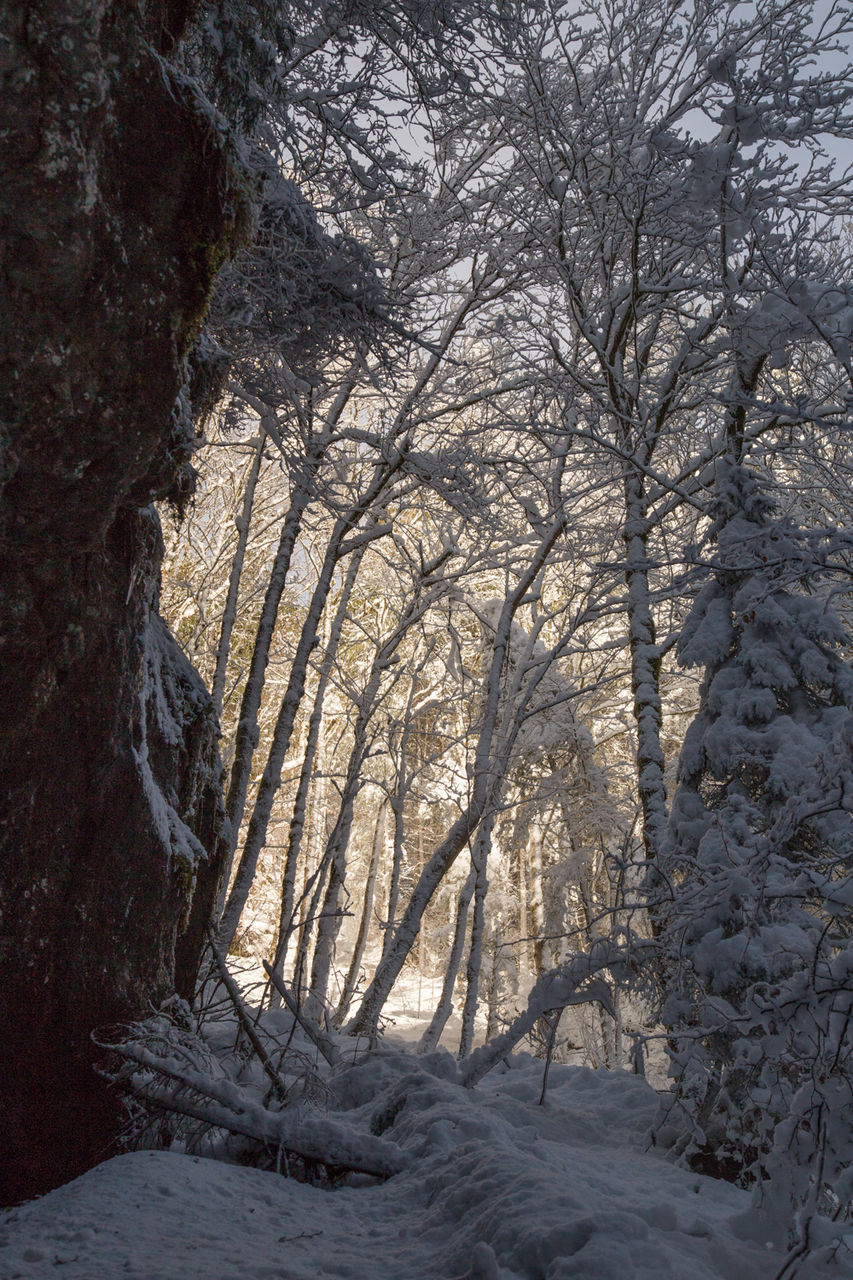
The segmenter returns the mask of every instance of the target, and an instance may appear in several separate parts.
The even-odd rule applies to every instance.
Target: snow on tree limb
[[[578,1004],[597,1002],[613,1016],[612,984],[605,978],[598,976],[602,971],[624,963],[624,954],[611,944],[601,943],[589,954],[579,953],[566,963],[544,973],[537,981],[529,994],[527,1007],[512,1023],[506,1031],[472,1053],[460,1063],[460,1080],[468,1087],[472,1087],[499,1063],[529,1032],[540,1017],[555,1010]]]
[[[141,1041],[130,1041],[101,1045],[144,1070],[133,1078],[134,1091],[158,1105],[193,1117],[206,1123],[336,1168],[347,1169],[386,1178],[402,1171],[408,1165],[405,1155],[395,1144],[360,1131],[344,1120],[297,1108],[275,1112],[260,1104],[249,1091],[231,1080],[217,1079],[188,1065],[183,1058],[152,1053]]]

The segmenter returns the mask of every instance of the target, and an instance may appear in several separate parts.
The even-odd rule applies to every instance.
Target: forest
[[[0,1273],[11,1276],[348,1277],[381,1280],[722,1280],[853,1275],[853,221],[853,7],[844,0],[336,0],[67,3],[1,6],[7,154],[0,533],[2,864],[6,1175]]]

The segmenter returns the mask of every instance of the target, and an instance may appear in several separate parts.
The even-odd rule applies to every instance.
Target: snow
[[[148,737],[150,716],[153,711],[154,724],[165,742],[173,748],[182,742],[187,730],[182,717],[191,717],[206,705],[206,692],[198,676],[168,632],[161,618],[155,614],[150,619],[144,633],[139,694],[139,747],[132,750],[149,808],[152,824],[169,863],[173,856],[191,869],[208,858],[207,852],[164,792],[151,767]]]
[[[325,1190],[267,1172],[174,1152],[141,1150],[113,1158],[72,1183],[8,1213],[0,1224],[0,1275],[6,1280],[62,1275],[67,1280],[136,1276],[152,1280],[453,1280],[710,1280],[770,1279],[780,1271],[785,1255],[785,1221],[754,1208],[749,1193],[678,1168],[649,1146],[648,1135],[658,1110],[658,1095],[638,1076],[552,1065],[546,1104],[538,1107],[543,1062],[517,1054],[472,1092],[456,1083],[456,1063],[446,1052],[419,1058],[401,1049],[380,1049],[354,1065],[336,1080],[337,1105],[354,1126],[399,1144],[408,1156],[407,1169],[390,1180]],[[841,1261],[798,1272],[801,1277],[850,1276],[853,1272]]]

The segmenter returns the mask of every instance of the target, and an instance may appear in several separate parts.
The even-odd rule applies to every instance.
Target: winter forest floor
[[[649,1144],[660,1098],[647,1082],[631,1074],[556,1064],[551,1068],[545,1105],[538,1105],[544,1063],[526,1054],[515,1054],[470,1091],[456,1082],[456,1063],[447,1052],[418,1057],[407,1044],[417,1020],[402,1012],[382,1048],[338,1070],[326,1105],[354,1132],[380,1131],[405,1152],[406,1169],[383,1183],[354,1174],[332,1191],[269,1172],[171,1150],[136,1150],[107,1161],[76,1181],[4,1215],[0,1222],[0,1276],[5,1280],[57,1275],[69,1280],[102,1280],[130,1276],[161,1280],[548,1280],[760,1280],[795,1274],[804,1280],[853,1276],[853,1254],[787,1271],[785,1214],[756,1206],[750,1193],[674,1166]]]

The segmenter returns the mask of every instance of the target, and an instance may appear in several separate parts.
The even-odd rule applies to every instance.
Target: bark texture
[[[201,100],[167,62],[195,6],[176,0],[0,0],[0,164],[0,623],[0,910],[2,1196],[6,1203],[46,1191],[109,1154],[120,1120],[117,1101],[93,1070],[92,1028],[141,1014],[174,988],[189,993],[220,871],[223,821],[215,718],[204,689],[155,614],[161,536],[151,500],[182,493],[192,446],[190,411],[193,350],[217,267],[246,224],[244,183]]]

